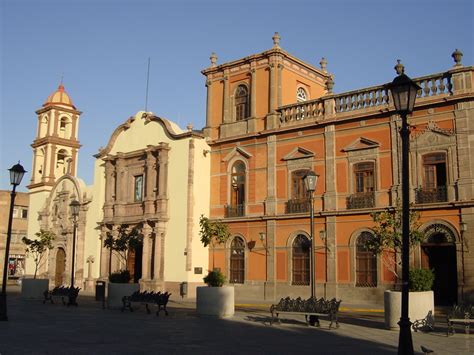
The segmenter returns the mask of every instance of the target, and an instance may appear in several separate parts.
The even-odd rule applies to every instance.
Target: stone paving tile
[[[0,355],[19,354],[160,354],[287,354],[296,353],[329,354],[393,354],[397,352],[398,332],[383,330],[383,314],[365,314],[345,312],[340,317],[341,328],[329,331],[327,320],[321,319],[321,328],[307,327],[302,316],[289,317],[280,325],[270,325],[269,311],[251,307],[238,307],[235,317],[224,319],[197,317],[193,303],[176,301],[169,304],[170,315],[166,317],[161,313],[159,317],[146,314],[144,307],[133,312],[102,309],[101,304],[94,301],[92,297],[80,297],[78,308],[65,307],[60,304],[44,304],[40,301],[24,301],[16,294],[8,295],[9,322],[0,322]],[[448,339],[442,330],[434,333],[413,333],[415,351],[421,355],[420,344],[434,350],[436,354],[474,354],[474,335],[456,334]]]

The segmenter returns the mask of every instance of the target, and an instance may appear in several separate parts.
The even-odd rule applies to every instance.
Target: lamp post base
[[[0,321],[8,321],[7,310],[6,293],[0,293]]]
[[[398,354],[403,355],[410,355],[414,354],[412,337],[411,328],[412,323],[409,318],[400,318],[400,320],[398,323],[400,327],[399,340],[398,350]]]

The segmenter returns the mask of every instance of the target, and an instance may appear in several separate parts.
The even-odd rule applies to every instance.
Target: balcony
[[[240,204],[238,205],[225,205],[225,216],[226,218],[235,217],[240,217],[245,215],[245,206],[244,204]]]
[[[362,193],[358,193],[351,195],[346,198],[346,205],[347,209],[357,209],[370,208],[375,207],[375,193],[373,192],[364,192]]]
[[[415,189],[415,200],[417,204],[433,203],[442,202],[447,202],[447,190],[446,186],[440,186],[433,188],[419,188]]]
[[[286,212],[287,214],[296,213],[302,213],[309,212],[310,210],[310,199],[306,198],[301,198],[299,199],[291,199],[286,202]]]

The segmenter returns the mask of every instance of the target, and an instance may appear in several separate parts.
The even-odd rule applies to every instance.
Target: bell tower
[[[30,239],[40,228],[38,221],[38,214],[44,207],[45,202],[58,179],[67,174],[77,176],[77,161],[80,145],[78,139],[78,130],[79,118],[82,112],[78,111],[61,83],[58,88],[46,100],[40,109],[36,111],[38,121],[36,137],[31,145],[33,149],[33,156],[31,180],[28,186],[30,199],[29,203],[28,232]],[[31,266],[27,260],[27,269],[31,271]]]
[[[61,83],[56,91],[51,94],[44,103],[42,108],[36,111],[38,117],[38,121],[36,137],[32,144],[33,152],[33,163],[30,183],[28,187],[31,193],[42,191],[50,191],[56,181],[62,176],[66,174],[76,176],[78,151],[80,147],[78,139],[77,140],[79,119],[81,112],[77,110],[68,94]]]

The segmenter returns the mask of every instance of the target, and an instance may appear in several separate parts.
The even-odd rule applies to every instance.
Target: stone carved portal
[[[430,269],[434,271],[435,277],[433,288],[435,301],[435,305],[451,305],[457,302],[457,291],[458,287],[457,274],[457,266],[455,237],[453,233],[449,228],[442,224],[431,224],[425,231],[425,240],[421,245],[421,264],[422,268]]]

